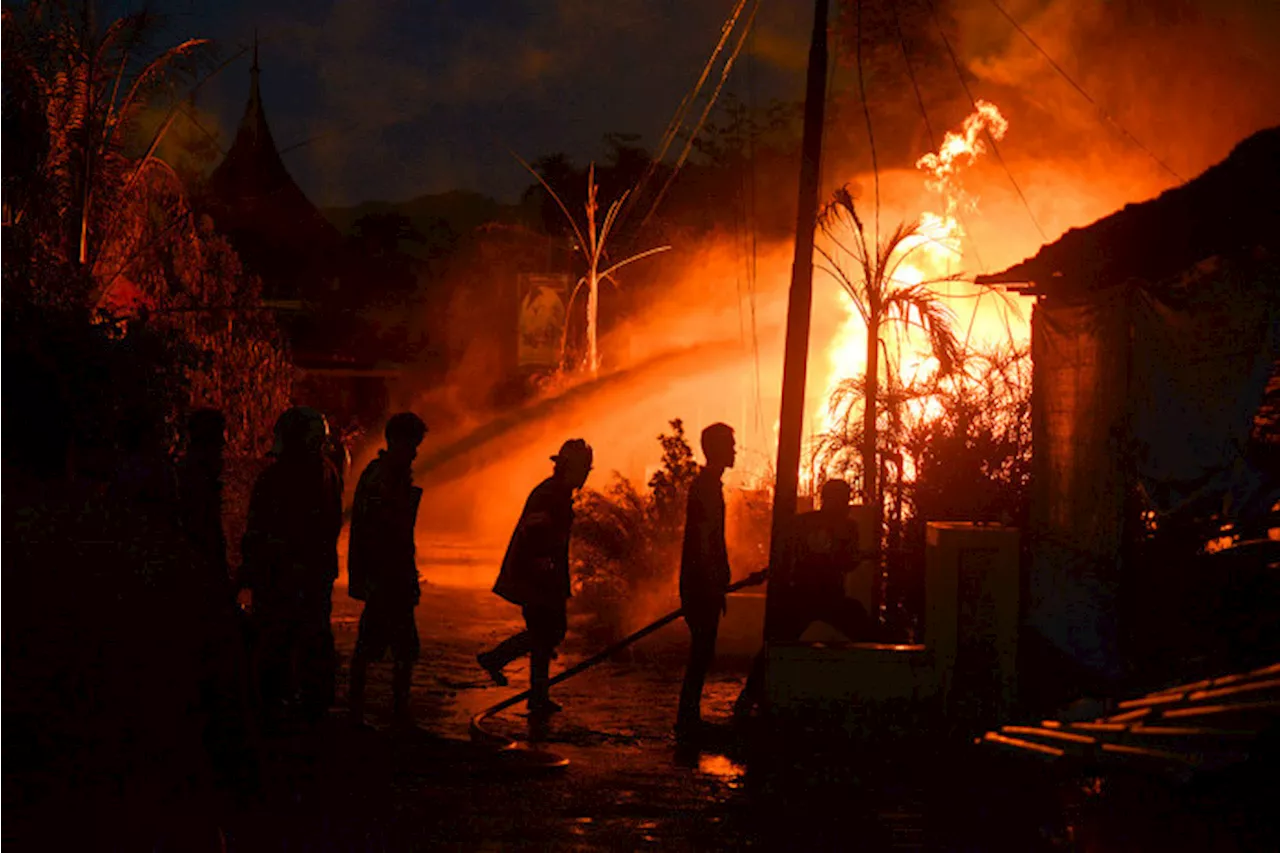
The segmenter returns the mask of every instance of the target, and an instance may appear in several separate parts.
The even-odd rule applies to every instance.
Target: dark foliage
[[[633,626],[636,614],[644,611],[636,603],[668,591],[679,563],[679,537],[687,492],[697,468],[680,419],[671,420],[672,433],[657,436],[663,448],[662,468],[650,479],[648,494],[640,491],[627,479],[616,473],[606,491],[583,490],[577,503],[573,547],[576,606],[593,614],[601,624],[620,635]]]

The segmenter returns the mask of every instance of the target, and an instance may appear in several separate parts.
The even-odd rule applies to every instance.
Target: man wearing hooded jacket
[[[342,495],[337,473],[323,451],[329,428],[323,414],[303,406],[287,410],[277,422],[273,462],[256,480],[251,497],[246,530],[242,540],[243,584],[252,590],[252,606],[259,629],[257,657],[264,711],[272,721],[279,720],[286,707],[296,699],[306,719],[318,721],[333,702],[336,658],[330,621],[332,590],[338,571],[337,543],[342,524]]]

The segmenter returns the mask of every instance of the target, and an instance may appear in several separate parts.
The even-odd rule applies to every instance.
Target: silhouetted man
[[[350,711],[353,724],[364,726],[364,696],[368,663],[380,660],[389,649],[393,659],[393,707],[397,725],[410,724],[409,699],[413,667],[419,655],[419,640],[414,613],[421,594],[415,554],[414,528],[422,490],[413,485],[411,465],[428,430],[423,420],[413,413],[404,412],[391,416],[384,430],[387,447],[364,469],[356,487],[351,524],[348,566],[350,596],[365,602],[350,673]]]
[[[873,624],[862,603],[845,595],[844,577],[856,569],[860,559],[857,525],[848,512],[852,490],[845,480],[831,479],[822,485],[820,509],[793,517],[786,531],[777,564],[770,569],[770,605],[768,633],[771,641],[786,642],[797,641],[814,621],[821,621],[833,626],[855,643],[874,639]],[[735,715],[746,714],[763,699],[765,655],[762,649],[756,657],[746,684],[735,705]]]
[[[502,668],[525,653],[530,655],[530,695],[528,706],[531,713],[554,713],[561,707],[548,697],[549,663],[567,630],[566,603],[571,594],[568,557],[570,534],[574,517],[573,502],[574,492],[583,486],[592,467],[593,451],[583,439],[571,439],[563,444],[558,454],[550,458],[556,463],[552,476],[540,483],[530,494],[509,544],[493,592],[522,608],[527,629],[477,657],[479,663],[500,686],[508,683]]]
[[[169,523],[177,522],[174,503],[177,489],[166,426],[160,416],[146,412],[134,412],[126,415],[120,424],[117,445],[119,454],[114,478],[109,488],[109,493],[113,499],[127,500],[144,507],[154,515],[165,518]]]
[[[701,699],[706,675],[714,658],[719,620],[726,607],[726,590],[730,582],[730,571],[725,540],[725,505],[722,489],[722,477],[725,470],[733,466],[736,456],[734,432],[727,424],[718,423],[705,427],[700,438],[706,463],[691,483],[687,502],[679,585],[684,617],[691,634],[689,658],[680,696],[676,729],[679,736],[695,736],[701,728]]]
[[[229,586],[225,532],[223,526],[223,457],[225,446],[225,417],[216,409],[204,408],[191,413],[187,426],[187,450],[178,466],[177,477],[179,518],[181,525],[189,540],[206,556],[214,570],[214,579],[217,584]]]
[[[305,717],[317,721],[333,701],[335,657],[330,621],[332,587],[338,573],[337,542],[342,522],[342,500],[337,474],[323,452],[328,429],[324,416],[313,409],[298,406],[285,412],[277,422],[273,463],[258,477],[253,490],[242,548],[254,612],[259,624],[259,654],[263,701],[269,714],[278,715],[284,703],[297,696]]]

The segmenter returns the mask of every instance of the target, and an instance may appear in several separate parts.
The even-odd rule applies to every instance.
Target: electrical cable
[[[716,61],[736,26],[747,0],[738,0],[723,25],[718,42],[704,65],[694,86],[685,94],[664,131],[657,150],[649,160],[644,171],[632,190],[620,214],[621,223],[629,220],[632,207],[640,197],[659,166],[665,158],[672,144],[678,136],[690,109],[696,101]]]
[[[1047,235],[1035,216],[1025,195],[1000,152],[995,138],[984,125],[984,132],[996,158],[1004,170],[1026,210],[1032,223],[1044,242],[1048,242]],[[928,0],[929,6],[940,36],[958,76],[959,81],[975,112],[978,110],[977,102],[965,80],[962,68],[942,25],[934,0]]]
[[[755,78],[755,33],[753,29],[749,35],[751,46],[747,60],[748,110],[747,161],[747,203],[750,250],[748,258],[747,279],[754,365],[754,397],[756,426],[761,437],[765,437],[760,372],[760,359],[757,320],[756,315],[757,269],[757,182],[755,137],[757,130],[754,119],[756,107]]]
[[[880,232],[880,181],[877,154],[871,117],[866,95],[865,79],[862,56],[863,31],[862,22],[862,0],[858,0],[856,7],[856,19],[857,41],[855,50],[861,101],[866,123],[873,167],[875,200],[874,214],[875,218],[874,246],[877,254],[880,250],[879,236]]]
[[[938,143],[931,124],[915,72],[908,52],[896,5],[893,8],[895,28],[908,73],[925,126],[932,150],[938,150]],[[967,240],[980,269],[986,272],[986,266],[961,207],[957,204],[955,214],[959,222],[964,236]],[[981,300],[982,292],[977,294],[964,340],[964,348],[967,349]],[[948,293],[950,299],[964,298]]]
[[[993,5],[1027,41],[1030,45],[1044,57],[1055,71],[1065,80],[1087,101],[1098,111],[1099,115],[1109,123],[1126,138],[1145,153],[1160,167],[1181,183],[1186,181],[1181,176],[1124,127],[1096,102],[1031,36],[1019,23],[997,0],[989,0]]]
[[[760,0],[756,0],[748,19],[733,51],[728,57],[721,71],[721,75],[716,87],[707,101],[697,123],[692,130],[680,155],[663,185],[637,229],[636,234],[640,233],[656,211],[687,158],[710,113],[714,107],[737,57],[745,43],[747,34],[751,31],[760,6]]]
[[[636,186],[633,196],[638,195],[640,190],[652,175],[658,163],[663,160],[683,125],[685,117],[700,92],[715,62],[734,28],[747,0],[739,0],[723,25],[721,35],[711,55],[706,62],[694,87],[685,95],[664,132],[659,148]]]
[[[936,151],[938,147],[936,139],[925,105],[913,65],[910,59],[904,34],[901,28],[900,19],[898,12],[897,3],[891,3],[894,19],[895,28],[908,73],[925,126],[930,143],[931,149]]]

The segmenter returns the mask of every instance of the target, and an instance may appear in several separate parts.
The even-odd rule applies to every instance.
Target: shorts
[[[359,622],[359,631],[355,651],[356,656],[370,662],[381,660],[390,649],[393,660],[407,662],[416,661],[420,652],[420,645],[415,618],[415,604],[411,601],[389,601],[374,599],[366,603]]]

